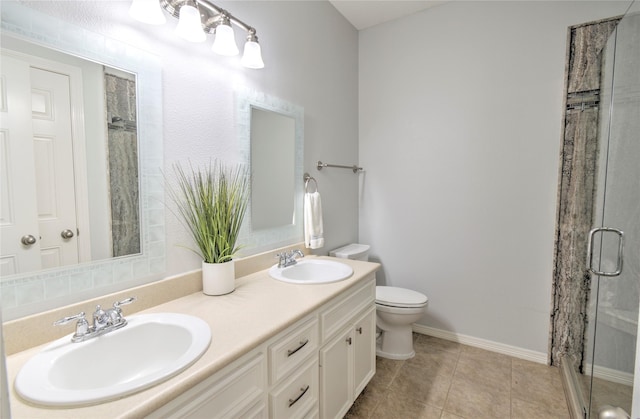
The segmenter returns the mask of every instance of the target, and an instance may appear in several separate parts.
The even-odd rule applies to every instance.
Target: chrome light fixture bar
[[[258,69],[264,68],[264,63],[261,54],[261,49],[255,29],[232,15],[227,11],[206,0],[133,0],[130,10],[130,15],[135,19],[145,23],[156,24],[164,24],[163,9],[179,20],[176,30],[177,35],[191,42],[205,42],[207,33],[216,36],[211,49],[218,54],[228,56],[237,55],[239,51],[236,43],[232,24],[236,25],[247,33],[246,41],[241,61],[242,65],[249,68]]]

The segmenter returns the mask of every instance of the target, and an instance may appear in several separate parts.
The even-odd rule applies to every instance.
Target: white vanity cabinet
[[[309,314],[272,338],[260,343],[251,351],[151,414],[148,418],[269,418],[273,419],[308,418],[334,418],[343,416],[375,372],[375,274],[370,274],[356,285],[345,291],[330,302]]]

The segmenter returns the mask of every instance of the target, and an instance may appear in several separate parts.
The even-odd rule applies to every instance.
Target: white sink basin
[[[172,313],[159,313],[128,317],[128,324],[123,328],[80,343],[72,343],[69,336],[60,339],[45,348],[26,363],[19,372],[15,381],[15,389],[21,397],[33,403],[49,406],[74,406],[98,403],[119,398],[152,386],[177,374],[195,362],[207,349],[211,340],[211,332],[207,323],[197,317]]]
[[[278,268],[276,264],[269,269],[269,275],[275,279],[286,282],[300,284],[318,284],[336,282],[349,278],[353,274],[353,270],[350,266],[340,262],[321,259],[303,259],[298,261],[295,265],[283,268]]]

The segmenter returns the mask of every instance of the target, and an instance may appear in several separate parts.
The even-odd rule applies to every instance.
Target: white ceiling
[[[399,0],[329,0],[346,19],[350,21],[355,28],[359,30],[367,28],[388,21],[393,20],[446,2],[444,1],[435,1],[415,0],[411,1]]]

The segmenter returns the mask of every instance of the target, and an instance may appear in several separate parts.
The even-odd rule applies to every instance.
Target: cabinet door
[[[353,337],[352,329],[348,328],[331,341],[320,350],[320,381],[321,385],[320,404],[320,412],[321,418],[333,418],[342,417],[348,410],[352,402],[351,396],[352,382],[351,364]]]
[[[356,320],[354,327],[353,351],[354,391],[353,398],[355,400],[375,373],[376,362],[375,353],[375,342],[376,320],[375,305],[364,314]]]

